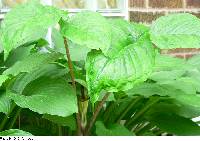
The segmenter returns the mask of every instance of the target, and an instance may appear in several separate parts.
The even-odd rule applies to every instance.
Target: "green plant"
[[[1,69],[0,82],[1,86],[0,103],[0,135],[50,135],[164,135],[168,134],[177,135],[200,135],[200,128],[197,123],[190,119],[200,116],[199,107],[199,94],[200,90],[199,81],[200,57],[196,56],[188,60],[183,60],[167,56],[159,55],[160,49],[190,48],[200,48],[200,20],[196,17],[190,14],[183,13],[164,16],[156,20],[150,27],[140,24],[132,23],[119,19],[106,19],[98,13],[87,11],[79,13],[72,17],[68,16],[67,12],[48,6],[43,6],[37,1],[33,1],[18,6],[10,11],[5,17],[1,25],[0,36],[1,45],[5,51],[1,55]],[[50,27],[52,31],[52,42],[53,48],[49,47],[49,43],[44,39]],[[59,24],[59,28],[55,28],[55,24]]]

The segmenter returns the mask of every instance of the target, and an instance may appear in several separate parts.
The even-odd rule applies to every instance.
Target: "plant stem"
[[[86,99],[79,99],[79,104],[78,102],[79,106],[79,111],[81,119],[81,126],[83,134],[84,135],[85,128],[87,124],[87,113],[88,107],[89,99],[84,100]]]
[[[159,101],[160,97],[154,96],[156,97],[151,97],[145,106],[138,112],[132,117],[134,118],[131,118],[126,124],[125,122],[125,126],[127,126],[130,130],[131,127],[130,126],[133,122],[134,124],[134,120],[135,121],[142,115],[152,106]]]
[[[6,123],[8,118],[7,117],[5,114],[4,117],[2,121],[1,122],[0,127],[0,131],[2,131]]]
[[[109,97],[110,93],[106,93],[103,98],[102,100],[98,105],[89,123],[88,124],[87,129],[86,127],[85,135],[89,135],[89,133],[94,124],[99,113],[103,106],[103,105],[107,99]]]
[[[57,135],[62,136],[62,126],[58,125],[58,128],[59,134]]]
[[[134,100],[131,104],[127,106],[124,112],[120,114],[120,116],[117,121],[118,123],[122,120],[120,119],[123,119],[125,115],[129,112],[130,108],[131,110],[133,106],[144,97],[140,96],[135,99]]]
[[[9,115],[5,115],[0,125],[0,131],[2,131],[3,130],[6,123],[8,119],[8,117],[9,117],[16,106],[16,104],[14,102],[11,106],[10,113],[7,114]]]
[[[76,84],[74,74],[73,67],[71,59],[69,50],[67,40],[64,36],[64,41],[66,52],[67,57],[68,61],[69,70],[72,82],[72,85],[75,91],[76,91]]]
[[[9,127],[8,125],[8,129],[9,129],[13,128],[13,124],[14,125],[16,121],[18,116],[19,116],[20,113],[22,108],[17,107],[17,110],[14,116],[11,121]]]
[[[85,89],[84,86],[81,85],[81,100],[87,100],[88,98],[85,93]]]
[[[85,130],[87,123],[87,113],[88,109],[89,97],[85,94],[85,90],[84,86],[81,85],[81,91],[80,89],[81,95],[79,98],[79,110],[81,121],[81,126],[83,134],[84,135]]]
[[[103,116],[104,122],[104,123],[108,123],[109,121],[109,117],[111,113],[112,115],[112,111],[113,111],[115,107],[117,102],[116,103],[114,102],[110,102],[109,105],[107,105],[106,109]]]
[[[18,121],[18,127],[20,130],[21,126],[21,116],[19,112]]]
[[[142,135],[147,131],[149,131],[152,127],[153,126],[149,123],[147,123],[147,124],[138,129],[134,130],[134,133],[137,135]]]
[[[67,57],[68,61],[68,64],[71,77],[72,83],[73,88],[74,88],[76,94],[76,92],[76,86],[74,74],[73,67],[71,59],[69,50],[67,40],[64,36],[64,41],[66,52]],[[79,110],[77,114],[76,112],[76,116],[77,128],[77,133],[78,135],[82,135],[81,126],[80,114]],[[77,94],[75,95],[77,96],[77,101],[78,99],[78,98]]]

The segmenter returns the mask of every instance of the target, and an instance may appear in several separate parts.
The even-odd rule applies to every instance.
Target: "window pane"
[[[122,6],[121,3],[122,2],[125,0],[97,0],[98,8],[99,9],[120,9],[120,6]]]
[[[1,0],[0,4],[1,6],[1,8],[11,8],[15,6],[17,4],[19,4],[27,1],[29,0]]]
[[[53,0],[53,5],[54,5],[60,8],[77,9],[82,9],[86,8],[86,1],[88,0]]]

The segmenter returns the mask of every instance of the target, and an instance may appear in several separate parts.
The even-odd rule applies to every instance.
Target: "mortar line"
[[[136,11],[143,12],[164,12],[168,11],[177,12],[184,12],[182,11],[188,12],[192,12],[196,13],[200,12],[200,9],[199,8],[195,8],[191,9],[187,8],[183,9],[183,8],[170,9],[164,8],[157,9],[153,8],[147,8],[149,9],[143,8],[129,8],[129,11],[138,12]]]

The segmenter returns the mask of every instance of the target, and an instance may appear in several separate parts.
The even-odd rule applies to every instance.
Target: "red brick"
[[[175,11],[168,11],[168,14],[177,13],[188,13],[192,14],[197,17],[200,18],[200,7],[199,10],[194,12],[191,11],[193,10],[185,12],[183,8],[182,10],[177,12]]]
[[[179,48],[175,49],[171,49],[166,52],[169,54],[182,53],[186,52],[183,50],[185,49]]]
[[[186,0],[187,7],[190,8],[200,8],[200,0]]]
[[[183,1],[181,0],[149,0],[149,7],[156,8],[182,8],[183,6]]]
[[[164,54],[175,54],[180,53],[178,54],[183,53],[199,53],[200,51],[200,49],[188,48],[179,48],[175,49],[163,50],[161,52]]]
[[[185,54],[169,54],[172,56],[179,58],[183,58],[184,59],[185,58]]]
[[[188,48],[184,49],[184,52],[187,53],[199,53],[200,51],[200,49],[191,48]]]
[[[197,54],[185,54],[185,58],[188,59]]]
[[[132,11],[129,13],[130,17],[130,21],[135,22],[150,23],[155,20],[159,17],[165,15],[165,13],[163,12],[144,12],[136,11]]]
[[[145,0],[129,0],[129,7],[145,7]]]

